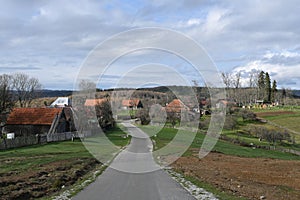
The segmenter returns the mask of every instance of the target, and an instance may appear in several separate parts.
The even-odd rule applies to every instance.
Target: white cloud
[[[208,14],[206,18],[205,24],[203,25],[203,29],[206,34],[222,34],[223,29],[229,24],[229,20],[226,17],[228,11],[224,9],[215,8],[217,9],[212,9]]]
[[[174,27],[179,28],[187,28],[195,26],[199,26],[199,25],[204,23],[204,20],[199,18],[190,18],[190,19],[183,21],[182,20],[177,23]]]
[[[197,25],[201,24],[202,20],[198,18],[191,18],[193,19],[189,19],[187,22],[187,25],[190,26]]]
[[[275,52],[270,52],[266,53],[263,57],[267,59],[271,59],[275,57],[279,57],[292,58],[297,58],[297,57],[299,58],[300,57],[300,53],[296,52],[292,52],[284,50],[285,51],[274,53]]]
[[[274,63],[274,57],[278,57],[283,60],[287,63],[289,59],[298,58],[300,61],[300,54],[284,50],[285,51],[275,53],[269,52],[262,56],[265,59],[252,61],[242,66],[234,68],[232,73],[242,72],[244,75],[243,79],[244,85],[247,83],[247,76],[250,72],[255,71],[261,71],[268,72],[273,80],[276,80],[279,87],[282,87],[295,89],[299,88],[300,84],[300,62],[289,64],[284,64],[278,60]]]

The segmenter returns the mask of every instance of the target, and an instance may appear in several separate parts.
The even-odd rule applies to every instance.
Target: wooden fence
[[[16,137],[13,139],[5,139],[1,138],[0,141],[0,150],[9,149],[14,148],[27,146],[39,144],[43,144],[51,142],[63,141],[68,140],[72,140],[72,138],[78,136],[78,133],[76,132],[66,132],[62,133],[56,133],[41,135],[33,135],[25,137]]]

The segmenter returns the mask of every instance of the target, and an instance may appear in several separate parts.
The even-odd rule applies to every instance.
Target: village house
[[[72,105],[71,104],[71,101],[69,97],[58,97],[50,106],[50,107],[61,108],[68,106]]]
[[[86,99],[85,103],[84,104],[85,107],[94,107],[98,105],[100,105],[104,102],[109,101],[106,99]]]
[[[122,101],[122,107],[124,110],[131,109],[135,110],[141,108],[143,108],[143,106],[142,102],[138,99],[125,99],[123,100]]]
[[[16,137],[23,136],[27,136],[39,134],[43,134],[60,133],[67,132],[75,130],[73,121],[72,112],[70,107],[66,107],[62,108],[14,108],[10,114],[7,120],[4,130],[7,133],[14,133]]]
[[[187,106],[179,99],[174,99],[174,100],[170,102],[170,103],[166,105],[166,109],[165,107],[166,112],[170,112],[179,113],[184,110],[187,111],[189,111],[190,110],[188,106]]]

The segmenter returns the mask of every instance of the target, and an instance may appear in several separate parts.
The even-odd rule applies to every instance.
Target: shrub
[[[269,128],[262,126],[250,126],[249,129],[250,134],[255,135],[261,139],[268,141],[271,144],[275,145],[277,141],[281,143],[283,140],[290,141],[291,139],[291,137],[289,133],[285,130],[278,130]]]
[[[203,116],[205,117],[201,117],[199,124],[199,129],[203,130],[207,130],[209,126],[210,122],[210,117],[207,117]]]
[[[249,110],[243,109],[242,108],[239,112],[239,116],[241,116],[244,122],[245,121],[255,121],[257,116],[256,115],[256,114]]]
[[[227,115],[225,120],[223,128],[227,130],[232,130],[236,128],[237,126],[237,117],[229,115]]]

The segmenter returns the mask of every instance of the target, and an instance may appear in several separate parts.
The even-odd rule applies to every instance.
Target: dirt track
[[[218,153],[210,153],[207,157],[201,160],[195,157],[183,157],[176,161],[173,165],[174,168],[184,173],[185,175],[199,178],[201,181],[209,183],[223,191],[227,191],[236,195],[246,197],[250,199],[259,199],[263,196],[267,199],[277,200],[288,199],[293,200],[300,199],[300,161],[291,161],[271,159],[255,158],[244,158],[226,155]]]
[[[269,112],[258,112],[255,114],[259,117],[263,117],[274,116],[287,115],[291,115],[296,113],[292,111],[271,111]]]

